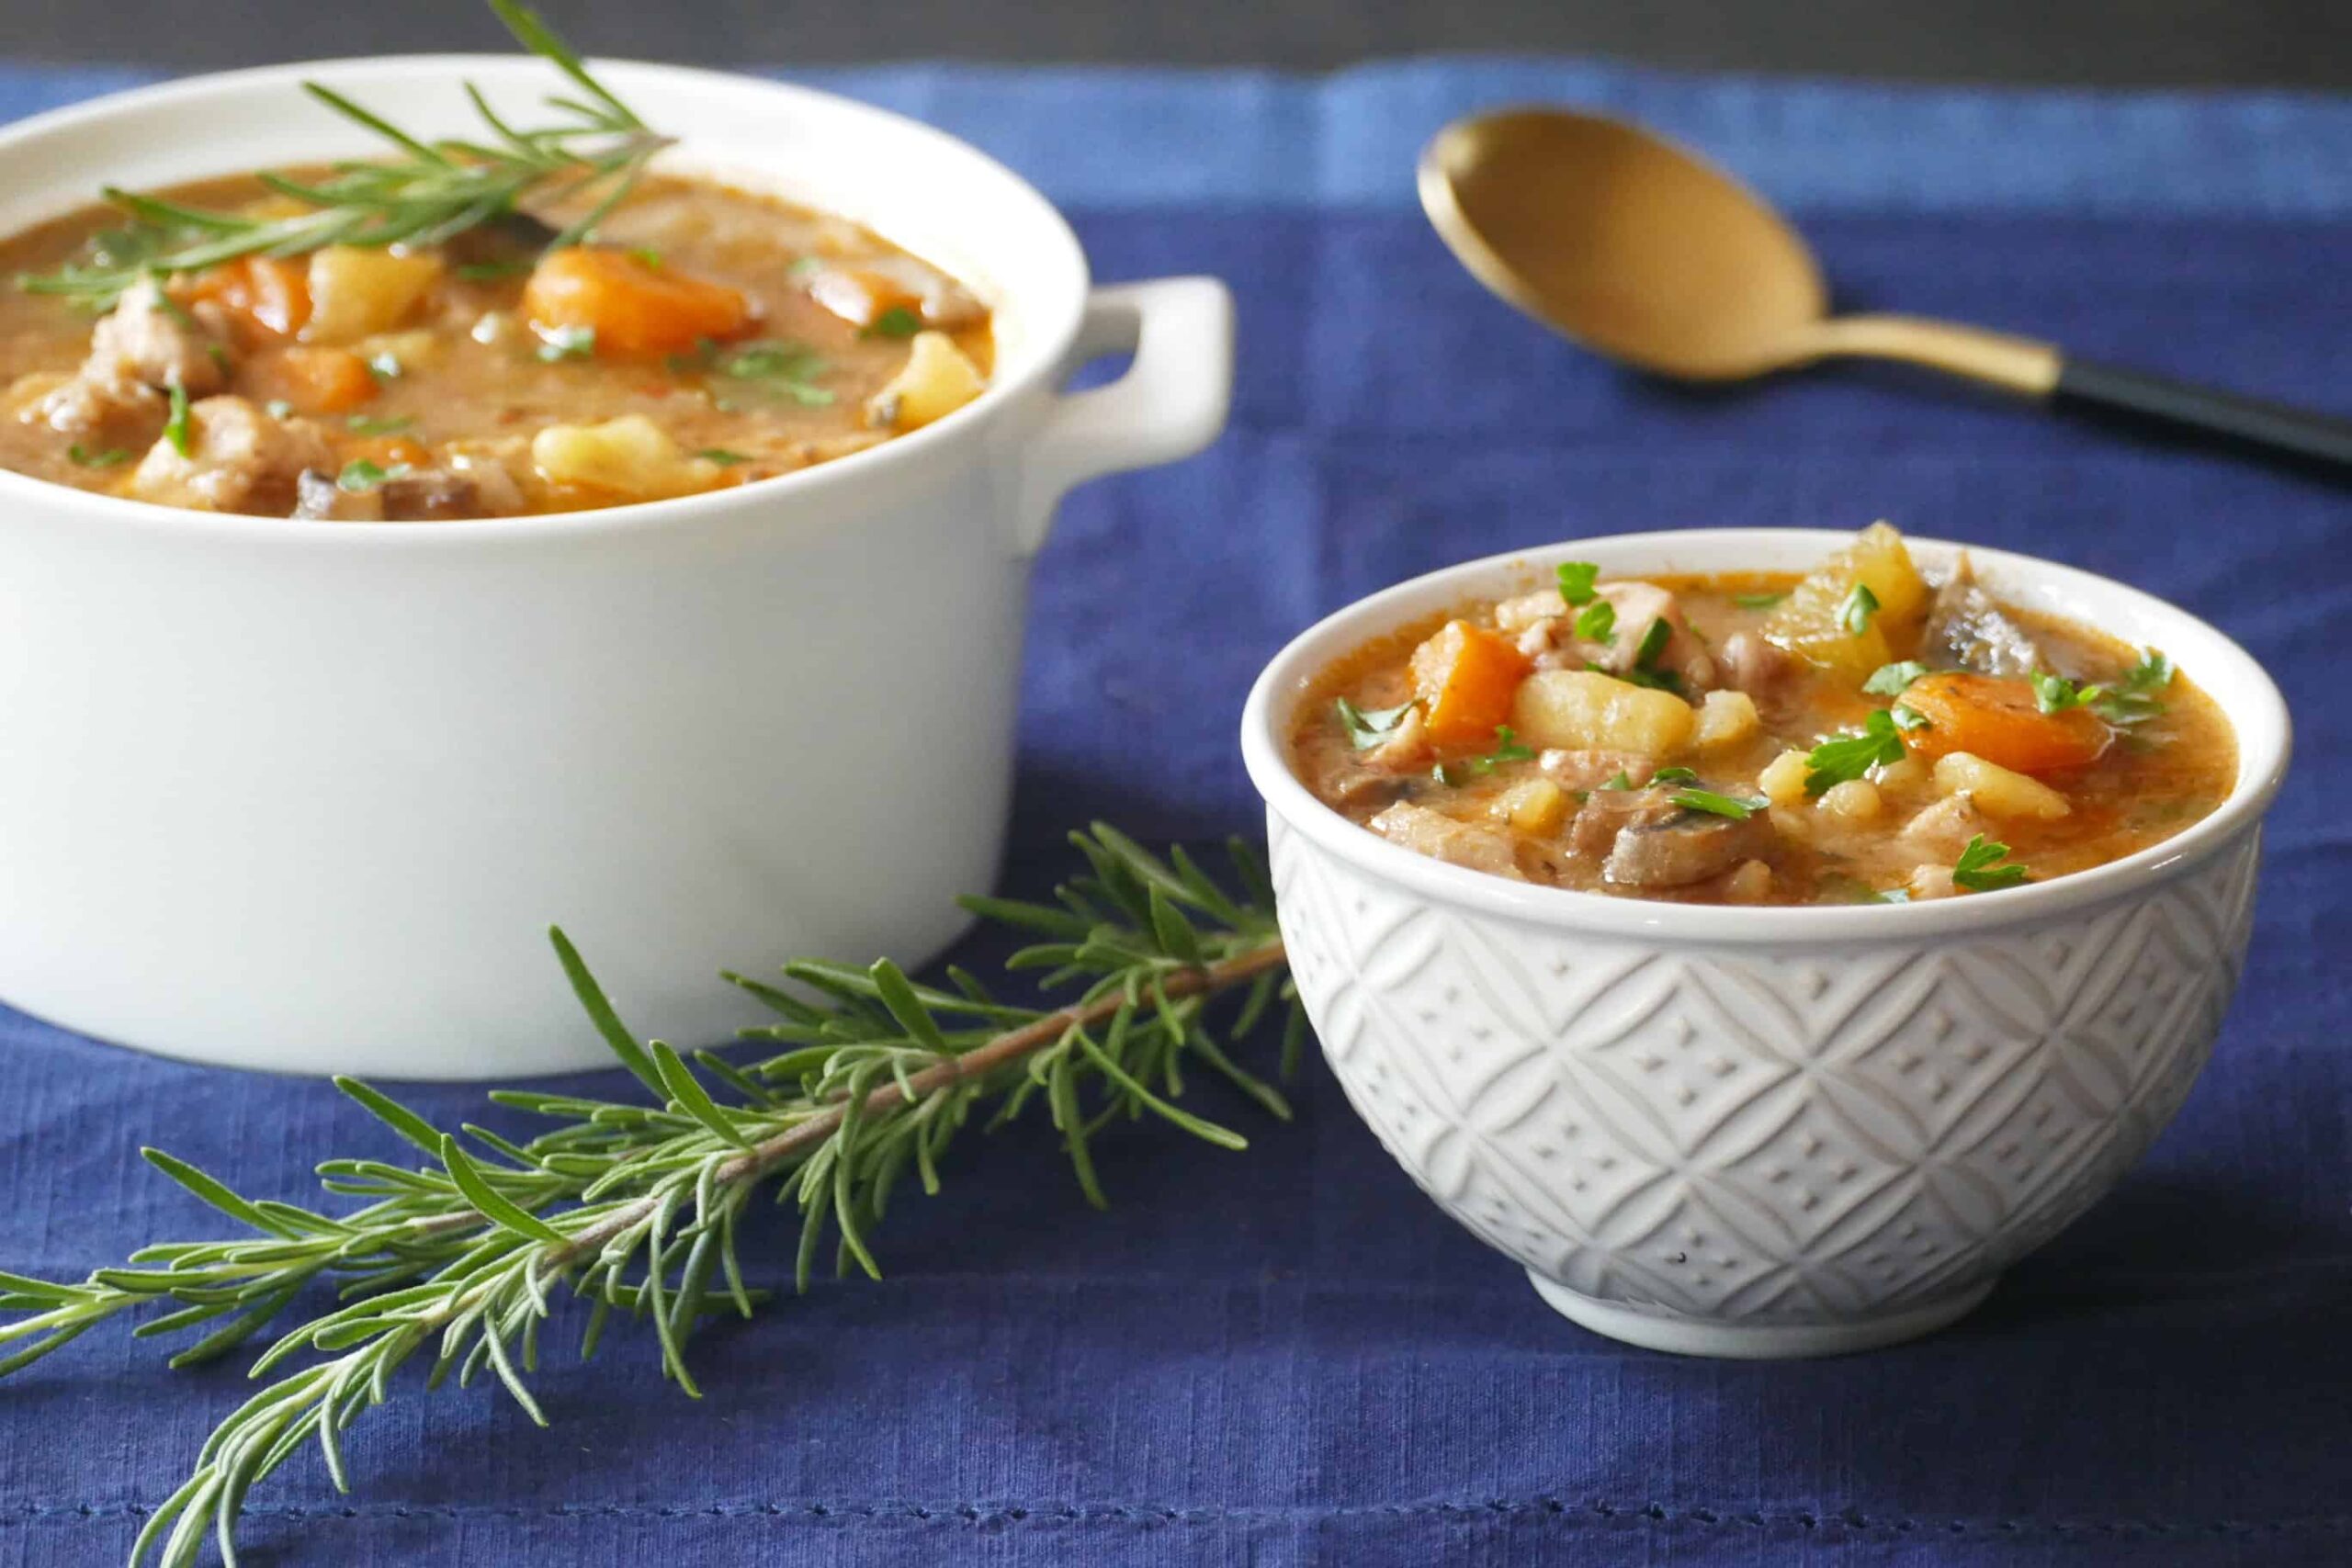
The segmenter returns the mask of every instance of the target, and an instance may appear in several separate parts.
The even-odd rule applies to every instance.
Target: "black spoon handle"
[[[2050,399],[2054,407],[2222,438],[2237,444],[2270,448],[2323,463],[2352,468],[2352,421],[2247,398],[2141,372],[2070,358],[2063,363]]]

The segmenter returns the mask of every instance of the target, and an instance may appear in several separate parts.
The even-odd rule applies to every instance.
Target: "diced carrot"
[[[345,462],[364,459],[388,469],[398,464],[419,468],[428,466],[432,458],[432,452],[422,444],[406,436],[363,437],[342,443],[338,450]]]
[[[2111,739],[2111,731],[2097,716],[2078,706],[2050,714],[2040,710],[2032,685],[2024,680],[1950,671],[1921,677],[1905,689],[1898,701],[1927,720],[1928,728],[1904,732],[1905,742],[1914,750],[1930,757],[1963,751],[2020,773],[2033,773],[2082,765],[2096,760]]]
[[[379,386],[364,357],[343,349],[296,344],[254,357],[244,372],[245,387],[257,400],[282,400],[305,414],[343,413],[362,406],[378,395]]]
[[[684,352],[703,339],[722,341],[741,335],[752,324],[749,301],[740,290],[649,265],[638,256],[616,251],[569,247],[547,253],[535,268],[522,298],[526,316],[541,331],[594,331],[595,351],[601,354],[636,355]]]
[[[299,333],[308,321],[311,309],[305,262],[261,255],[251,255],[230,261],[198,275],[190,287],[191,298],[212,300],[274,335],[289,338]]]
[[[1441,747],[1485,746],[1493,742],[1497,728],[1510,721],[1516,687],[1530,669],[1530,661],[1511,642],[1496,633],[1455,619],[1415,649],[1409,663],[1416,692],[1422,705],[1424,725],[1431,742]]]

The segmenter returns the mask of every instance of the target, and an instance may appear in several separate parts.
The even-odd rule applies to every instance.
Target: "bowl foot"
[[[1950,1325],[1980,1303],[1993,1288],[1993,1280],[1923,1303],[1878,1315],[1819,1324],[1758,1324],[1722,1323],[1601,1302],[1530,1271],[1529,1278],[1543,1299],[1568,1319],[1600,1335],[1647,1348],[1686,1355],[1749,1359],[1797,1359],[1850,1353],[1880,1348],[1927,1335]]]

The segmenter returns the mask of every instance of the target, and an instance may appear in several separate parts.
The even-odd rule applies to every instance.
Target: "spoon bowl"
[[[1525,107],[1458,121],[1443,129],[1424,152],[1419,175],[1421,197],[1433,223],[1480,282],[1526,312],[1599,353],[1661,375],[1703,380],[1737,379],[1779,367],[1799,355],[1826,314],[1827,296],[1820,270],[1802,237],[1748,189],[1713,164],[1667,141],[1606,118]]]
[[[1669,378],[1713,382],[1742,379],[1841,355],[1905,360],[2073,411],[2123,418],[2336,465],[2352,465],[2352,422],[2070,357],[2050,344],[1975,327],[1897,315],[1832,316],[1822,271],[1802,236],[1757,194],[1704,158],[1639,127],[1599,116],[1533,106],[1470,116],[1444,127],[1423,152],[1417,180],[1428,218],[1464,266],[1497,296],[1568,338],[1608,357]]]

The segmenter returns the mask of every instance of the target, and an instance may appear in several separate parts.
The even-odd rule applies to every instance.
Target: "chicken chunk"
[[[1798,659],[1755,632],[1743,630],[1724,638],[1716,659],[1718,678],[1723,685],[1741,691],[1758,701],[1768,701],[1778,695],[1801,667]]]
[[[1609,640],[1570,638],[1555,650],[1554,660],[1570,668],[1592,668],[1621,676],[1634,668],[1653,623],[1664,619],[1670,631],[1667,641],[1649,662],[1649,668],[1676,675],[1691,690],[1702,690],[1715,683],[1715,663],[1688,623],[1675,595],[1667,589],[1641,581],[1600,584],[1596,595],[1611,605],[1614,620]]]
[[[157,440],[130,479],[130,492],[141,500],[198,510],[281,516],[293,512],[303,470],[329,468],[333,457],[323,435],[305,421],[274,419],[243,397],[218,396],[194,402],[188,410],[187,449],[184,454],[168,435]]]
[[[1460,821],[1431,809],[1408,802],[1398,802],[1372,818],[1367,826],[1394,843],[1446,863],[1523,881],[1510,834],[1498,827]]]
[[[1955,858],[1973,837],[1987,830],[1984,818],[1975,806],[1973,795],[1964,791],[1950,795],[1919,811],[1905,826],[1900,835],[1907,846],[1924,852],[1934,852],[1948,860]]]
[[[1544,773],[1562,786],[1574,792],[1597,790],[1621,775],[1630,780],[1645,780],[1655,770],[1655,758],[1643,754],[1617,750],[1550,748],[1540,753],[1538,766]]]
[[[229,331],[217,308],[208,303],[185,308],[173,300],[152,277],[132,286],[92,332],[90,353],[81,374],[93,378],[132,380],[160,389],[176,382],[192,397],[202,397],[226,385],[232,362]]]
[[[217,308],[203,302],[190,309],[175,303],[152,277],[133,285],[93,330],[87,357],[74,378],[50,393],[37,406],[34,416],[60,433],[85,441],[145,440],[167,415],[166,389],[176,382],[190,397],[201,397],[226,385],[232,362],[229,333]]]

